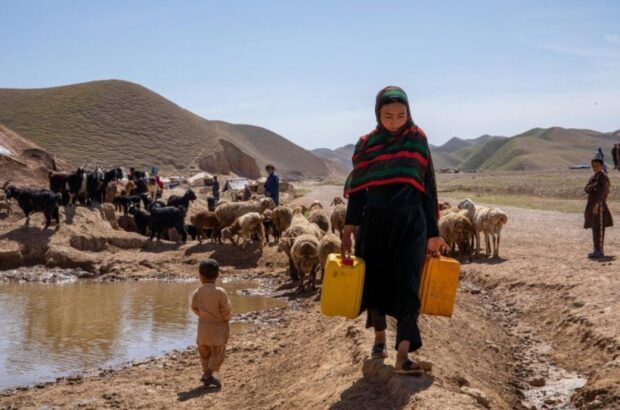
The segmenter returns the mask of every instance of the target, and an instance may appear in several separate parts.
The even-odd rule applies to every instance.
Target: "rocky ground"
[[[462,266],[462,278],[454,315],[451,319],[425,316],[419,319],[425,345],[416,356],[428,368],[425,377],[402,377],[393,373],[394,352],[384,361],[368,359],[373,335],[363,327],[363,317],[353,321],[324,317],[319,313],[317,292],[298,295],[286,278],[286,260],[272,244],[261,254],[252,247],[243,252],[232,245],[151,243],[136,234],[112,230],[100,217],[98,211],[79,207],[70,224],[65,224],[57,231],[40,232],[41,216],[34,217],[30,228],[23,228],[18,215],[0,220],[0,260],[7,264],[1,272],[4,278],[34,280],[34,275],[24,268],[14,271],[7,261],[17,265],[45,263],[49,266],[82,268],[80,276],[111,280],[148,277],[167,278],[194,276],[196,262],[211,255],[225,265],[224,274],[267,278],[273,296],[289,301],[289,308],[269,310],[260,315],[259,327],[233,336],[227,351],[228,356],[220,374],[224,387],[218,391],[203,389],[198,380],[200,373],[197,353],[191,348],[123,368],[0,393],[0,408],[177,408],[389,408],[456,409],[481,408],[620,408],[620,312],[617,294],[620,290],[620,269],[614,256],[598,262],[585,258],[591,243],[590,232],[582,229],[581,215],[516,208],[504,208],[510,219],[503,232],[500,259],[478,259]],[[308,203],[317,198],[327,206],[340,187],[313,185],[309,194],[295,201]],[[620,233],[611,228],[605,244],[610,256],[620,247]]]

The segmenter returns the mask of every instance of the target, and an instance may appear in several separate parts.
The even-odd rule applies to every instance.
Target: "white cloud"
[[[614,45],[620,45],[620,35],[616,34],[609,34],[611,35],[606,35],[605,38],[607,41],[608,42]]]

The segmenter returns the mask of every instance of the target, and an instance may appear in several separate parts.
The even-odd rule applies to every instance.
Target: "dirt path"
[[[80,407],[153,408],[333,408],[337,409],[386,408],[456,409],[483,408],[561,408],[567,404],[574,390],[559,394],[569,377],[584,377],[588,383],[572,397],[572,405],[585,408],[620,408],[620,362],[619,315],[620,269],[615,258],[598,263],[584,257],[590,250],[590,232],[582,229],[580,215],[504,207],[510,219],[502,235],[501,260],[479,260],[463,266],[463,277],[453,318],[423,317],[419,320],[425,344],[417,357],[433,366],[425,377],[405,378],[395,375],[391,366],[394,360],[393,349],[385,363],[367,358],[373,335],[363,328],[363,317],[353,321],[324,317],[319,314],[316,294],[296,295],[286,282],[285,259],[271,245],[260,258],[250,252],[226,269],[269,277],[284,286],[273,294],[291,301],[289,308],[267,312],[258,329],[235,337],[228,348],[228,357],[220,375],[225,387],[220,391],[205,391],[196,380],[200,373],[197,356],[192,348],[118,371],[102,371],[100,375],[72,379],[28,389],[0,393],[0,408]],[[168,268],[191,266],[191,262],[217,252],[228,261],[235,251],[207,245],[162,246],[148,259],[153,271],[160,270],[160,263]],[[335,186],[313,186],[314,192],[295,201],[307,204],[317,198],[326,206],[341,189]],[[609,255],[620,248],[620,233],[612,228],[605,242]],[[128,261],[137,252],[128,250],[116,257]],[[132,275],[138,275],[139,263],[134,263]],[[114,275],[123,275],[123,270],[115,266]],[[546,387],[531,387],[540,383],[543,378]],[[392,329],[387,336],[393,340]]]

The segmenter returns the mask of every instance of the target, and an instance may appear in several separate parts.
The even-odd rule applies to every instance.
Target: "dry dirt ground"
[[[224,387],[218,391],[203,389],[198,380],[200,373],[197,355],[193,348],[117,370],[103,370],[94,375],[59,380],[55,382],[0,393],[0,408],[289,408],[380,409],[558,408],[620,408],[620,269],[615,256],[620,254],[620,231],[616,228],[609,229],[605,247],[610,258],[599,262],[586,259],[591,245],[590,232],[582,229],[581,215],[505,207],[509,220],[503,231],[500,259],[478,259],[462,266],[462,278],[454,315],[451,319],[425,316],[419,319],[425,346],[415,356],[429,368],[424,377],[403,377],[393,373],[394,352],[384,361],[368,359],[373,334],[363,327],[363,316],[353,321],[323,317],[319,312],[317,293],[296,294],[286,275],[286,258],[271,244],[261,256],[254,247],[243,251],[231,245],[148,243],[137,235],[109,229],[100,219],[98,212],[79,207],[71,225],[63,225],[57,233],[39,231],[40,216],[33,218],[32,228],[22,228],[17,216],[0,220],[0,259],[19,250],[22,261],[60,266],[79,266],[99,278],[116,279],[148,277],[177,277],[194,275],[196,262],[211,255],[225,265],[224,274],[246,275],[270,280],[273,296],[289,300],[289,307],[263,312],[257,329],[234,335],[228,347],[227,358],[220,375]],[[307,204],[317,198],[327,206],[340,187],[314,185],[305,197],[294,200]],[[579,376],[588,380],[583,388],[562,393],[569,381]]]

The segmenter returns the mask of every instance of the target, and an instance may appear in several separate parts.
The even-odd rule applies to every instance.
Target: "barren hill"
[[[48,173],[51,171],[67,171],[73,168],[67,161],[53,156],[39,146],[24,138],[1,124],[0,125],[0,186],[3,186],[6,181],[32,186],[48,187]]]
[[[172,102],[140,85],[118,80],[107,80],[43,89],[0,89],[0,121],[29,139],[77,164],[85,163],[147,167],[155,165],[166,171],[179,171],[188,169],[192,164],[210,172],[227,173],[232,172],[256,179],[267,163],[273,163],[282,176],[327,176],[330,171],[323,161],[301,147],[266,129],[247,125],[238,125],[217,121],[209,121],[182,108]]]
[[[326,160],[335,162],[339,164],[345,171],[350,171],[352,167],[352,163],[351,160],[353,153],[355,147],[354,144],[348,144],[333,150],[326,148],[319,148],[312,150],[315,155]]]

